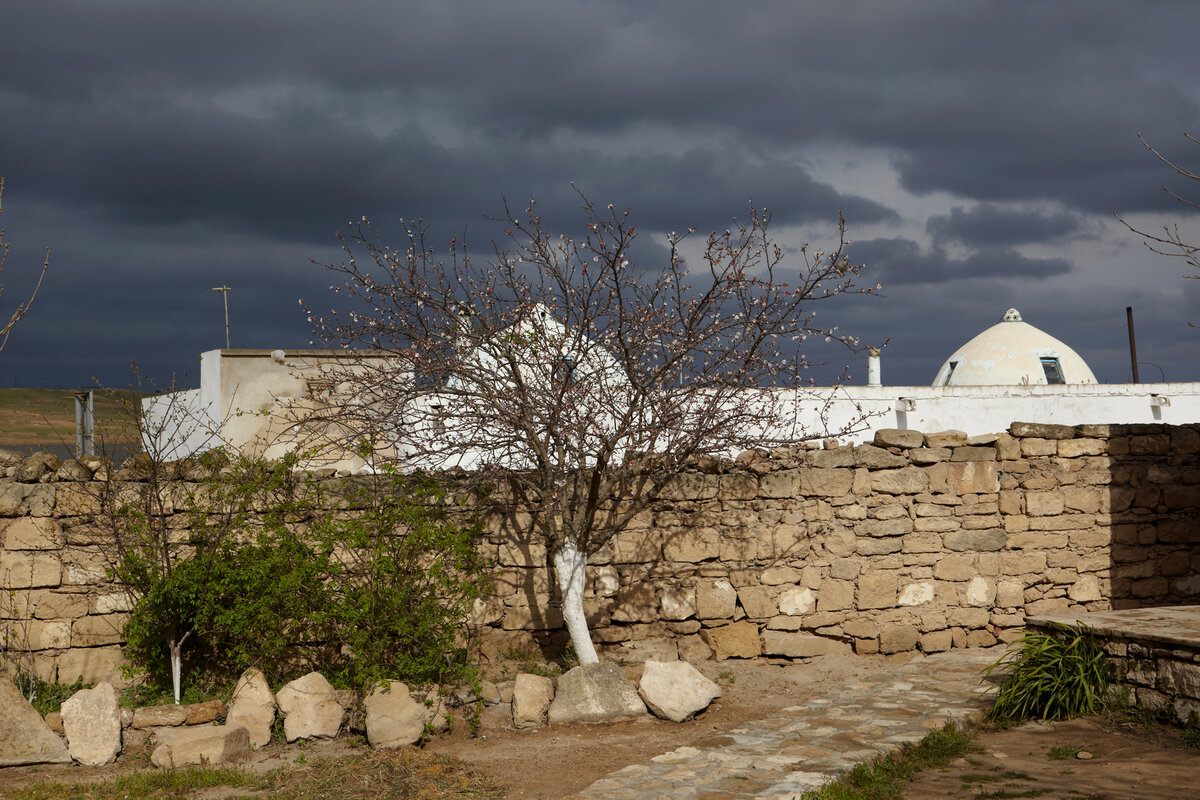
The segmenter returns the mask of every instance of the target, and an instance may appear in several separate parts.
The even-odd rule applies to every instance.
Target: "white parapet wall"
[[[847,441],[870,441],[876,429],[895,428],[933,432],[958,429],[972,436],[1005,431],[1014,421],[1068,425],[1152,423],[1186,424],[1200,421],[1200,383],[1160,383],[1156,384],[1119,384],[937,387],[929,386],[857,386],[812,390],[827,405],[822,418],[814,401],[804,402],[803,424],[810,432],[836,435],[859,419],[855,433],[842,436]]]
[[[994,385],[990,386],[863,386],[817,387],[794,393],[783,405],[794,404],[794,419],[803,435],[812,438],[834,437],[844,442],[869,442],[877,429],[895,428],[933,432],[958,429],[974,436],[1005,431],[1014,421],[1065,425],[1153,423],[1186,424],[1200,421],[1200,383],[1147,384]],[[354,354],[316,350],[302,351],[226,350],[205,352],[201,358],[201,388],[143,400],[143,406],[162,455],[173,458],[194,454],[222,443],[258,455],[277,458],[288,448],[306,413],[310,379],[322,375],[322,366],[335,360],[353,358]],[[363,461],[346,452],[331,461],[351,470],[363,467]],[[762,431],[767,440],[789,433]],[[396,409],[398,422],[405,410]],[[389,358],[381,353],[370,358]]]

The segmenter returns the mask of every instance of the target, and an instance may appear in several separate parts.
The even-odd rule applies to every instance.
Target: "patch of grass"
[[[189,681],[183,688],[180,702],[185,705],[219,699],[227,703],[231,700],[234,684],[213,679],[200,675],[189,677]],[[128,686],[122,691],[119,699],[120,705],[132,708],[150,706],[174,704],[173,690],[148,683],[139,683]]]
[[[230,787],[254,791],[268,788],[267,776],[257,777],[233,768],[195,767],[175,770],[139,772],[96,783],[78,783],[69,785],[55,782],[38,784],[16,791],[12,796],[13,800],[59,800],[66,797],[75,800],[136,800],[180,796],[199,789],[217,787]]]
[[[735,683],[736,677],[730,670],[721,670],[716,677],[716,683],[723,687],[727,687],[731,686]]]
[[[1050,749],[1047,754],[1048,760],[1067,760],[1076,758],[1082,749],[1077,746],[1064,745]]]
[[[1030,718],[1067,719],[1099,711],[1104,705],[1108,691],[1109,668],[1100,645],[1086,625],[1073,626],[1054,624],[1051,633],[1028,631],[1018,641],[1018,647],[984,670],[984,680],[998,672],[1006,674],[987,713],[988,722],[1007,724]]]
[[[83,680],[78,680],[72,684],[48,683],[39,679],[34,679],[32,705],[43,717],[50,713],[60,711],[62,704],[74,694],[84,688]]]
[[[1038,797],[1046,793],[1046,789],[1030,789],[1022,791],[1016,791],[1002,788],[991,792],[982,792],[972,797],[987,800],[1002,800],[1014,798],[1027,798]]]
[[[563,669],[559,664],[544,661],[538,652],[529,650],[511,649],[502,653],[502,658],[507,662],[511,662],[517,672],[553,678],[563,673]]]
[[[416,748],[401,748],[396,750],[368,752],[341,758],[298,759],[294,766],[279,768],[263,775],[254,775],[234,768],[198,767],[169,771],[155,771],[127,775],[103,782],[74,784],[44,783],[26,788],[13,795],[14,800],[141,800],[145,798],[181,797],[200,789],[230,788],[229,796],[253,795],[268,800],[312,800],[334,798],[341,800],[433,800],[437,798],[499,798],[502,790],[475,773],[463,762],[447,757],[430,754]]]
[[[939,731],[933,731],[916,744],[906,744],[894,753],[878,756],[869,762],[857,765],[848,773],[818,790],[805,792],[800,800],[901,800],[903,793],[902,784],[911,781],[924,769],[943,767],[956,759],[978,750],[971,733],[951,723]]]
[[[38,450],[65,444],[73,446],[75,442],[74,391],[33,388],[0,388],[0,447],[17,447],[23,450]],[[140,394],[127,391],[109,392],[96,390],[93,397],[93,403],[96,432],[111,442],[137,442],[136,431],[131,429],[121,412],[121,402],[138,402]]]

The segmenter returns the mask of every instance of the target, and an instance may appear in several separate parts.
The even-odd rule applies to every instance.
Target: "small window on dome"
[[[1065,384],[1058,358],[1050,357],[1042,357],[1040,361],[1043,369],[1047,384]]]
[[[945,385],[948,385],[959,362],[957,361],[950,361],[948,365],[949,368],[946,374]]]

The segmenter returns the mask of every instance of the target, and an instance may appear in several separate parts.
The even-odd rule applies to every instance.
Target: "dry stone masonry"
[[[597,643],[610,654],[631,661],[755,657],[802,658],[836,652],[934,652],[1012,640],[1028,616],[1200,602],[1200,426],[1136,425],[1067,426],[1015,423],[1007,433],[969,438],[960,432],[879,431],[870,445],[749,451],[733,462],[706,461],[675,480],[667,494],[590,559],[586,608]],[[0,622],[46,680],[95,682],[114,676],[131,598],[107,579],[95,489],[106,468],[94,461],[61,463],[43,454],[27,458],[0,453]],[[529,518],[516,508],[491,518],[481,549],[494,565],[494,593],[476,604],[473,619],[497,652],[563,638],[557,593],[543,543],[523,537]],[[136,479],[134,472],[120,469],[113,478]]]

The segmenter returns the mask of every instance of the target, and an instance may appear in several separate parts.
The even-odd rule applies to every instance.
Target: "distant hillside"
[[[46,450],[62,455],[66,451],[73,451],[75,442],[74,393],[69,390],[14,388],[0,388],[0,447],[25,451]],[[136,406],[138,395],[131,391],[96,390],[93,402],[98,453],[102,443],[125,446],[121,450],[127,450],[129,443],[136,441],[136,428],[127,409]]]

